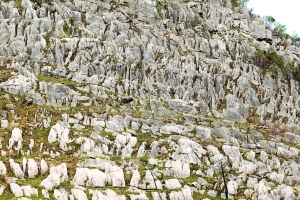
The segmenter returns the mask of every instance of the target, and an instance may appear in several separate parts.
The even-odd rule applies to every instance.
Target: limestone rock
[[[81,199],[84,200],[88,200],[86,193],[82,190],[74,188],[72,188],[71,191],[71,193],[75,200],[76,199],[81,200]]]
[[[182,187],[180,183],[177,179],[167,179],[169,180],[165,180],[165,187],[168,189],[177,189]]]
[[[13,159],[9,159],[10,167],[14,173],[17,178],[24,178],[24,173],[21,168],[19,164],[14,162],[14,161]]]
[[[238,186],[236,182],[234,181],[230,181],[227,183],[228,193],[228,194],[233,195],[237,194]]]
[[[7,171],[7,169],[5,165],[1,160],[0,163],[0,175],[6,175]]]
[[[37,189],[32,187],[33,186],[27,185],[29,186],[23,186],[21,187],[24,193],[24,196],[30,197],[35,196],[37,197],[38,195],[38,191]]]
[[[33,178],[37,176],[38,174],[38,166],[36,162],[32,159],[28,159],[28,176],[29,178]]]
[[[64,182],[68,180],[67,168],[65,163],[62,163],[62,164],[55,167],[56,166],[51,167],[50,169],[50,173],[47,178],[43,180],[40,184],[41,187],[43,187],[48,190],[52,189],[60,185],[60,183]]]
[[[10,183],[10,189],[15,196],[16,197],[20,197],[24,195],[22,188],[17,184],[15,183]]]
[[[105,173],[102,172],[97,169],[91,169],[91,170],[87,168],[78,168],[77,167],[76,172],[71,182],[72,184],[77,185],[99,187],[104,187],[105,185],[106,176]]]
[[[42,159],[40,165],[41,175],[42,175],[48,172],[49,168],[48,165],[44,159]]]

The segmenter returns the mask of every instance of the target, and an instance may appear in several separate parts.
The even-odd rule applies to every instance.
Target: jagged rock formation
[[[0,2],[0,56],[1,120],[0,143],[1,152],[0,171],[1,180],[0,197],[27,199],[31,197],[65,199],[140,199],[169,200],[212,199],[225,198],[225,190],[221,172],[221,163],[223,164],[229,197],[233,199],[300,199],[299,144],[300,140],[299,129],[300,98],[297,71],[300,65],[300,49],[292,44],[291,39],[281,38],[264,24],[261,18],[250,13],[248,9],[240,6],[233,8],[230,0],[195,0],[191,1],[139,0],[98,1],[62,0],[5,0]]]

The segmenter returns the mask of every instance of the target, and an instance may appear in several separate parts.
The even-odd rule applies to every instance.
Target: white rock
[[[4,185],[0,185],[0,197],[4,192],[5,186]]]
[[[32,187],[33,186],[23,186],[21,187],[24,193],[24,196],[30,197],[31,196],[38,196],[38,190],[37,189]]]
[[[78,169],[77,167],[76,172],[71,182],[72,184],[77,185],[99,187],[104,187],[105,185],[106,178],[106,174],[101,171],[97,169],[79,168]]]
[[[34,146],[34,139],[30,139],[30,141],[29,148],[31,152]]]
[[[1,128],[7,128],[9,125],[8,120],[1,120]]]
[[[9,138],[9,143],[8,148],[11,149],[12,149],[12,148],[16,142],[17,144],[16,150],[20,150],[22,147],[22,130],[18,129],[20,128],[15,128],[12,130],[12,134],[10,140]]]
[[[84,117],[83,116],[79,111],[78,113],[74,115],[78,120],[82,120]]]
[[[261,161],[265,163],[268,158],[268,154],[264,151],[261,151],[260,153],[260,157]]]
[[[150,165],[157,165],[158,163],[157,159],[153,158],[149,158],[148,163]]]
[[[105,168],[105,172],[108,184],[113,186],[114,187],[125,187],[125,182],[123,169],[117,166],[112,166],[111,163],[107,162],[106,161]]]
[[[250,188],[254,188],[255,184],[259,183],[258,182],[258,179],[256,178],[249,177],[247,181],[247,187]]]
[[[184,197],[184,200],[193,200],[193,193],[190,187],[188,186],[186,186],[181,190]]]
[[[151,173],[150,170],[147,170],[144,179],[143,179],[141,184],[139,184],[139,188],[144,189],[158,189],[155,187],[157,187],[157,185],[154,179],[154,178]],[[159,185],[161,186],[160,182]],[[160,189],[162,188],[157,188]]]
[[[68,180],[67,167],[65,163],[63,163],[59,165],[55,167],[55,166],[50,168],[50,174],[59,174],[60,176],[60,181],[63,182],[67,181]]]
[[[40,164],[41,170],[41,175],[42,175],[48,172],[49,168],[48,165],[44,159],[42,159]]]
[[[17,143],[17,147],[14,149],[18,151],[21,149],[22,149],[22,141],[20,139]]]
[[[15,163],[13,159],[9,159],[10,164],[10,168],[11,168],[15,175],[15,177],[20,178],[24,178],[24,174],[22,170],[21,169],[20,165],[17,163]]]
[[[196,127],[196,131],[197,135],[196,136],[202,140],[203,139],[212,139],[211,136],[211,129],[207,127],[196,126],[198,127]]]
[[[36,162],[32,159],[28,159],[28,176],[29,178],[33,178],[37,176],[38,174],[38,166]]]
[[[238,148],[238,147],[235,146],[223,145],[222,148],[225,154],[230,157],[235,157],[240,158],[241,156],[240,152]]]
[[[24,156],[22,160],[23,172],[25,173],[26,172],[27,160]]]
[[[123,125],[118,124],[114,121],[106,121],[106,127],[111,130],[118,131],[119,132],[120,131],[124,131],[124,129]]]
[[[47,189],[42,189],[42,194],[44,198],[50,198],[49,193]]]
[[[59,200],[68,200],[68,196],[69,196],[67,191],[66,190],[62,188],[63,189],[55,189],[53,194],[54,198],[58,199]]]
[[[65,143],[68,143],[69,141],[69,132],[70,132],[69,128],[66,128],[62,126],[58,123],[56,125],[52,126],[52,127],[49,133],[48,138],[48,142],[52,143],[57,141]]]
[[[266,195],[268,192],[268,190],[266,186],[265,185],[264,179],[263,181],[262,179],[259,183],[254,185],[254,191],[257,192],[258,195]]]
[[[169,180],[165,180],[165,187],[168,189],[177,189],[182,187],[180,183],[177,179],[167,179]]]
[[[72,188],[71,191],[71,193],[74,197],[74,199],[81,200],[88,200],[87,196],[84,191],[80,190],[81,189]]]
[[[246,158],[252,161],[255,161],[255,151],[254,153],[251,149],[250,151],[246,153]]]
[[[283,182],[285,175],[283,174],[277,174],[277,173],[273,171],[273,172],[267,175],[270,180],[276,183],[281,184]]]
[[[50,190],[54,188],[54,187],[58,187],[60,184],[60,178],[58,174],[52,174],[50,175],[40,183],[40,186],[45,188],[46,190]]]
[[[134,147],[137,143],[137,137],[130,137],[128,144],[130,147]]]
[[[237,194],[238,186],[236,182],[234,181],[229,181],[227,185],[228,190],[228,194],[233,195]]]
[[[7,169],[5,165],[1,160],[0,163],[0,175],[6,175],[7,171]]]
[[[12,134],[11,138],[12,138],[14,142],[22,141],[22,130],[18,128],[15,128],[12,130]]]
[[[165,163],[165,167],[166,169],[164,173],[165,175],[172,176],[179,178],[186,178],[190,176],[190,168],[188,163],[185,163],[178,160],[174,161],[169,160]]]
[[[251,197],[254,192],[252,189],[246,189],[244,192],[244,194],[247,199],[251,199]]]
[[[87,175],[88,176],[88,180],[86,184],[86,186],[90,186],[101,187],[105,186],[106,174],[101,171],[97,169],[92,169],[91,171],[90,169]]]
[[[160,133],[165,134],[169,134],[173,133],[180,134],[180,135],[186,132],[187,130],[185,129],[187,128],[181,125],[165,125],[160,128]]]
[[[120,134],[119,133],[116,137],[114,144],[114,146],[117,146],[115,147],[119,149],[125,146],[127,142],[127,140],[126,136]]]
[[[167,200],[167,194],[163,192],[164,193],[152,192],[152,196],[153,200]]]
[[[40,183],[40,186],[45,188],[46,189],[50,190],[60,185],[60,183],[67,181],[68,179],[66,164],[64,163],[62,163],[62,164],[55,167],[55,166],[50,168],[50,172],[49,176]]]
[[[137,187],[138,187],[140,180],[141,176],[140,178],[140,174],[138,170],[134,170],[130,183],[130,186]]]
[[[10,189],[15,196],[15,197],[19,197],[23,196],[23,190],[22,189],[18,184],[14,183],[10,183]]]
[[[146,155],[146,145],[147,143],[146,142],[142,142],[142,143],[139,148],[138,151],[137,155],[138,159],[140,157],[142,157]]]
[[[93,195],[92,198],[92,199],[111,200],[126,200],[126,196],[124,195],[120,195],[116,194],[113,190],[109,190],[109,189],[105,191],[93,190],[89,190],[89,192]]]
[[[251,162],[247,161],[244,160],[239,168],[239,173],[248,174],[254,174],[256,172],[257,166],[257,165]]]
[[[172,200],[184,200],[184,197],[181,191],[175,192],[177,191],[172,191],[169,195],[169,199]]]

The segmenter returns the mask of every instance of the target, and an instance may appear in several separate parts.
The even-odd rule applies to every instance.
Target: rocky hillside
[[[293,44],[291,39],[282,37],[265,25],[260,17],[253,15],[244,7],[233,4],[234,0],[49,0],[0,0],[0,113],[1,117],[0,140],[0,199],[41,199],[146,200],[179,200],[226,199],[226,187],[230,199],[284,199],[289,200],[300,199],[300,138],[299,134],[300,98],[299,92],[300,68],[300,49]]]

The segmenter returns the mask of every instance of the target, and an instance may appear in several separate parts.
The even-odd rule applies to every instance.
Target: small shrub
[[[246,6],[249,1],[250,0],[230,0],[232,6],[232,10],[236,10],[234,9],[239,6],[246,7]]]
[[[273,50],[263,51],[259,49],[258,48],[253,58],[253,64],[261,68],[264,72],[268,71],[272,74],[274,78],[278,76],[278,75],[280,71],[282,76],[281,78],[285,80],[289,80],[293,78],[298,81],[300,81],[300,75],[298,75],[300,71],[299,67],[294,67],[294,65],[289,61],[285,59],[284,58],[284,57],[279,55],[274,51]]]
[[[16,8],[21,8],[22,2],[22,0],[16,0],[15,5]]]
[[[294,45],[300,48],[300,36],[299,36],[295,33],[294,33],[290,36],[292,41]]]
[[[64,23],[63,28],[64,32],[67,34],[69,34],[69,25],[66,23]]]

